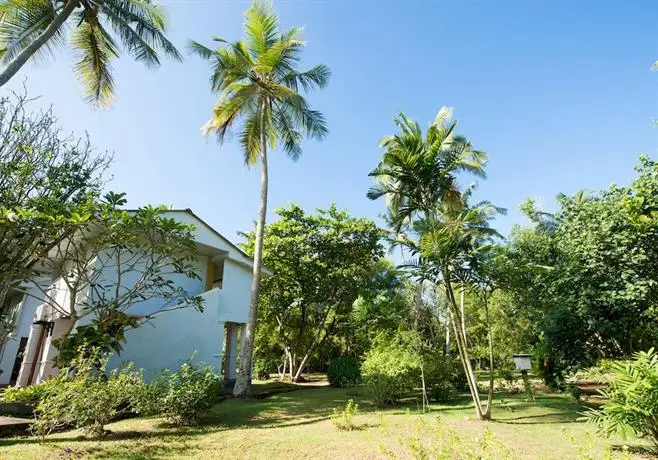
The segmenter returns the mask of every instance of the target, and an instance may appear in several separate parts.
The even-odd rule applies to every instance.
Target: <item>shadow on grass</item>
[[[35,437],[29,437],[0,440],[0,447],[18,444],[26,445],[31,444],[41,444],[56,451],[64,458],[84,458],[90,456],[98,458],[147,459],[163,456],[184,456],[198,450],[194,442],[196,438],[217,430],[212,430],[205,428],[177,428],[176,430],[156,431],[119,431],[111,432],[101,437],[89,437],[83,435],[47,438],[44,442]],[[120,441],[129,441],[124,444]]]
[[[614,451],[627,451],[632,454],[644,456],[650,458],[658,458],[658,447],[654,448],[649,446],[627,445],[618,445],[616,444],[611,446]]]

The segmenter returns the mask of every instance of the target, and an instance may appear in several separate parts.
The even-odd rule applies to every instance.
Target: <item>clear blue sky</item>
[[[290,0],[274,2],[284,26],[305,26],[305,65],[328,64],[334,72],[328,89],[310,96],[313,106],[326,114],[331,134],[323,143],[306,142],[303,157],[295,164],[282,154],[271,155],[270,210],[294,200],[309,210],[335,202],[355,215],[375,217],[383,211],[383,202],[370,202],[365,195],[371,181],[367,175],[380,159],[379,138],[393,131],[392,117],[402,111],[426,125],[442,105],[454,106],[460,132],[489,154],[488,180],[481,183],[479,196],[511,210],[495,224],[506,234],[512,225],[524,221],[516,208],[529,195],[550,209],[558,192],[605,188],[611,183],[629,183],[640,152],[657,157],[658,128],[651,121],[658,116],[658,74],[648,69],[658,57],[658,3],[650,1],[496,1]],[[52,65],[30,64],[15,77],[14,86],[27,77],[30,93],[44,95],[38,104],[53,104],[65,130],[87,131],[96,147],[115,152],[110,189],[127,192],[131,207],[147,203],[189,207],[234,241],[236,231],[249,229],[256,215],[259,192],[259,174],[244,167],[237,144],[229,143],[222,147],[200,135],[199,128],[208,118],[215,99],[208,90],[208,68],[191,56],[183,64],[167,63],[158,71],[150,71],[126,57],[116,62],[117,100],[110,111],[98,111],[85,104],[70,69],[72,60],[68,52],[60,52]],[[167,0],[173,40],[183,49],[188,38],[209,42],[211,34],[235,40],[241,36],[242,14],[249,2],[220,0]]]

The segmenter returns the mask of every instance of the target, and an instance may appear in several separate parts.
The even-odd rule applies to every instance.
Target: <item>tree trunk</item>
[[[416,297],[414,303],[414,307],[413,330],[417,330],[420,319],[421,311],[422,300],[423,286],[423,278],[420,278],[418,282]]]
[[[253,352],[259,295],[262,270],[262,252],[264,237],[264,228],[266,223],[268,188],[267,141],[265,130],[265,114],[266,108],[265,103],[262,108],[261,117],[261,190],[259,210],[255,240],[255,246],[253,262],[253,270],[248,320],[245,330],[245,337],[240,355],[240,362],[233,393],[237,397],[249,397],[251,393],[251,379]],[[293,364],[291,360],[291,369]]]
[[[311,354],[311,351],[308,351],[297,368],[292,379],[293,383],[299,381],[304,369]]]
[[[465,313],[465,295],[463,283],[460,287],[460,304],[461,326],[462,332],[466,346],[468,346],[467,336],[466,332]]]
[[[11,325],[7,321],[7,317],[9,312],[5,303],[10,284],[11,284],[11,279],[7,278],[8,279],[0,280],[0,356],[2,356],[4,352],[4,346],[6,341],[8,337],[13,331],[10,329]]]
[[[6,84],[22,67],[36,52],[50,40],[79,5],[79,0],[68,0],[60,12],[56,14],[53,20],[43,32],[11,61],[0,74],[0,87]]]
[[[482,406],[479,397],[479,393],[477,385],[477,380],[471,364],[466,342],[465,331],[461,328],[462,318],[460,318],[460,310],[455,299],[448,273],[444,273],[444,281],[446,289],[446,294],[449,303],[452,307],[454,312],[452,321],[455,334],[455,338],[462,363],[466,374],[467,380],[475,408],[477,417],[483,420]]]
[[[483,296],[485,311],[485,317],[488,337],[489,359],[489,378],[488,395],[486,408],[483,416],[485,420],[490,420],[492,408],[494,392],[494,364],[493,341],[493,333],[490,320],[488,305],[487,293],[486,289]]]
[[[450,320],[449,316],[446,320],[446,332],[445,351],[445,355],[448,356],[450,355]]]

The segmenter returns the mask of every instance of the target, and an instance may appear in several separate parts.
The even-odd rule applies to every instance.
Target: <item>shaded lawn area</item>
[[[0,458],[15,459],[78,458],[111,458],[134,459],[169,458],[257,458],[270,459],[274,457],[313,458],[386,458],[385,451],[393,452],[400,458],[414,458],[408,446],[411,438],[429,436],[438,416],[442,427],[455,430],[466,443],[476,443],[487,425],[497,440],[511,450],[512,458],[563,459],[578,458],[563,429],[586,444],[584,435],[592,429],[577,420],[583,407],[562,395],[539,395],[535,403],[525,401],[523,395],[498,394],[493,413],[495,420],[486,424],[473,419],[472,407],[466,394],[449,404],[432,405],[432,413],[421,415],[415,398],[410,398],[401,405],[384,410],[373,407],[364,396],[350,396],[346,390],[322,387],[277,394],[266,399],[246,401],[231,399],[216,405],[204,420],[203,426],[192,428],[168,427],[160,419],[137,418],[120,421],[107,426],[113,433],[100,440],[85,438],[80,432],[74,431],[49,436],[43,444],[34,438],[0,439]],[[359,415],[354,419],[361,429],[348,432],[337,431],[329,420],[333,408],[341,406],[351,397],[359,404]],[[595,450],[592,458],[601,458],[606,445],[623,444],[619,438],[611,440],[594,438]],[[645,445],[635,439],[628,444],[638,446]]]

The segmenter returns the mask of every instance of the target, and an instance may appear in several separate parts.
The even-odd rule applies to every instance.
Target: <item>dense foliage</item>
[[[377,344],[365,355],[361,370],[363,379],[367,390],[377,405],[394,404],[406,393],[419,386],[420,378],[420,360],[414,348],[402,338],[395,338],[381,337]]]
[[[653,348],[648,351],[636,353],[632,360],[617,363],[611,366],[613,377],[607,390],[601,391],[605,399],[601,409],[591,410],[587,414],[589,421],[595,424],[606,434],[620,433],[625,436],[631,434],[649,438],[653,444],[654,451],[658,454],[658,355]]]
[[[35,264],[67,235],[86,225],[90,214],[91,205],[100,193],[102,176],[111,158],[106,155],[96,155],[87,138],[78,138],[64,134],[51,110],[43,112],[31,112],[31,99],[24,92],[0,98],[0,349],[8,333],[12,333],[17,311],[6,306],[5,299],[8,293],[29,278]]]
[[[307,214],[298,206],[293,205],[277,210],[280,219],[266,227],[263,254],[265,266],[276,275],[263,279],[260,303],[260,319],[263,326],[259,331],[258,348],[262,355],[274,353],[285,357],[289,376],[296,381],[308,363],[331,338],[349,322],[354,303],[359,297],[360,293],[370,285],[377,262],[383,254],[383,249],[379,241],[381,232],[371,220],[354,218],[333,206],[326,210],[320,210],[315,214]],[[249,253],[253,251],[254,236],[252,232],[245,247]]]
[[[360,364],[356,358],[345,356],[338,356],[330,361],[327,370],[327,377],[330,385],[337,387],[343,387],[356,385],[360,379]]]
[[[35,422],[31,429],[38,435],[43,436],[55,430],[68,427],[80,428],[93,435],[103,435],[105,425],[121,412],[129,410],[131,402],[138,393],[142,378],[141,373],[128,368],[116,369],[106,375],[105,370],[106,361],[100,358],[97,350],[82,350],[69,368],[65,368],[57,375],[44,384],[47,390],[40,398],[34,410]]]
[[[170,423],[184,425],[193,425],[199,422],[201,415],[211,407],[218,395],[222,383],[211,366],[203,366],[190,362],[186,362],[181,364],[176,372],[166,370],[158,377],[148,384],[143,385],[135,403],[135,412],[146,415],[156,415],[165,417]]]
[[[558,199],[561,208],[553,215],[539,212],[530,201],[523,208],[535,224],[530,228],[515,228],[505,250],[506,266],[498,275],[507,299],[507,309],[528,326],[527,344],[533,347],[549,380],[559,377],[564,370],[591,365],[603,358],[621,358],[639,350],[645,350],[658,344],[657,312],[658,290],[658,173],[658,164],[642,156],[636,180],[628,187],[614,185],[599,194],[579,193],[572,197],[562,195]]]

